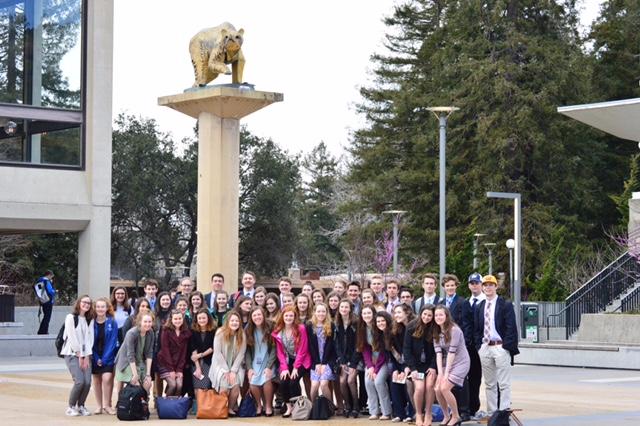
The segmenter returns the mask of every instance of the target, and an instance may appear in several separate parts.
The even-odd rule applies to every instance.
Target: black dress
[[[215,330],[205,332],[201,332],[193,331],[191,336],[188,356],[189,360],[193,351],[201,353],[212,347],[213,349],[213,345]],[[211,382],[209,378],[209,371],[212,359],[212,353],[207,356],[200,359],[201,370],[204,377],[199,379],[193,375],[193,385],[194,389],[211,389]],[[195,363],[192,362],[193,366],[192,371],[195,371]]]

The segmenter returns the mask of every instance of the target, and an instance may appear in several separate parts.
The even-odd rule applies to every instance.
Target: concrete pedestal
[[[239,213],[239,153],[240,119],[275,102],[283,101],[283,95],[278,93],[249,90],[245,86],[235,85],[221,85],[202,88],[175,95],[158,98],[158,104],[172,108],[198,120],[199,136],[198,161],[197,278],[197,289],[204,292],[210,292],[210,280],[213,273],[220,272],[225,276],[225,287],[228,292],[235,291],[238,287]]]

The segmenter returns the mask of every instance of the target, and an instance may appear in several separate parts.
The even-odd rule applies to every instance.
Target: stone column
[[[220,85],[186,91],[186,93],[158,98],[158,105],[166,106],[198,119],[199,138],[198,157],[197,281],[197,289],[203,292],[210,292],[210,280],[213,273],[220,272],[225,276],[225,289],[230,292],[238,289],[239,215],[239,155],[240,119],[272,103],[282,101],[284,96],[279,93],[256,91],[240,85]]]

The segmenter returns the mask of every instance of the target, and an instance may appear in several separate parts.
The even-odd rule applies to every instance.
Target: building
[[[112,85],[113,27],[113,2],[109,0],[2,0],[0,4],[0,59],[0,105],[0,233],[34,233],[79,232],[78,269],[78,291],[96,296],[106,295],[109,289],[110,271]]]

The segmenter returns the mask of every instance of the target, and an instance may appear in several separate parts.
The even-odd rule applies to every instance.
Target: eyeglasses
[[[83,305],[91,305],[91,301],[81,301],[80,303]]]

